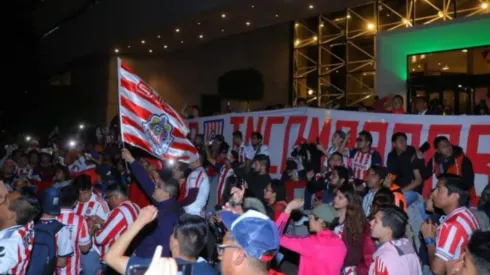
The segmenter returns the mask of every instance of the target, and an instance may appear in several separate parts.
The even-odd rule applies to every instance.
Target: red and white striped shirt
[[[66,267],[62,268],[57,268],[56,273],[58,275],[78,275],[82,271],[81,262],[81,252],[79,246],[86,245],[90,243],[90,236],[86,220],[81,215],[77,215],[72,209],[61,209],[60,215],[58,215],[57,220],[67,226],[70,233],[70,242],[73,248],[74,252],[72,256],[68,258]]]
[[[30,258],[34,241],[33,221],[24,226],[13,226],[0,231],[0,253],[3,255],[0,258],[0,274],[25,274],[30,261]]]
[[[210,188],[209,179],[203,167],[198,167],[192,171],[189,175],[186,180],[186,198],[188,195],[190,189],[199,188],[198,193],[195,201],[188,205],[184,207],[185,212],[189,214],[197,215],[201,215],[201,212],[204,208],[207,202],[209,196]]]
[[[56,253],[57,257],[68,258],[69,258],[74,255],[74,250],[70,240],[70,234],[71,234],[68,226],[64,225],[56,234],[55,236],[56,246]],[[41,218],[39,223],[49,223],[50,221],[57,220],[57,218]]]
[[[354,266],[350,266],[348,267],[344,267],[342,270],[342,275],[356,275],[356,267]],[[344,228],[344,224],[340,224],[334,228],[334,233],[340,237],[341,239],[343,238]]]
[[[237,161],[240,163],[244,163],[246,159],[245,153],[246,149],[246,148],[243,142],[241,143],[243,144],[237,145],[234,144],[232,150],[237,152],[238,153],[238,157]]]
[[[364,153],[357,149],[352,149],[350,152],[351,161],[351,165],[353,170],[354,176],[353,174],[354,179],[364,180],[370,167],[375,165],[380,166],[382,165],[380,156],[378,152],[371,149],[368,152]]]
[[[131,225],[135,222],[140,210],[139,206],[132,202],[128,200],[126,200],[117,207],[111,211],[107,220],[99,231],[96,232],[95,236],[95,240],[101,251],[101,258],[103,258],[105,254],[118,237]]]
[[[225,165],[224,164],[220,170],[218,181],[217,195],[217,199],[218,205],[222,205],[223,202],[221,201],[224,189],[225,189],[225,185],[227,180],[230,176],[234,175],[234,172],[232,168]]]
[[[90,201],[88,201],[84,203],[78,202],[74,209],[75,213],[82,216],[87,217],[91,216],[96,215],[103,219],[104,220],[106,220],[108,215],[110,211],[109,207],[106,201],[104,200],[99,196],[98,196],[94,193],[93,192],[89,200]]]
[[[471,210],[466,207],[461,207],[456,209],[448,215],[442,224],[438,227],[436,235],[436,251],[435,255],[445,261],[453,259],[459,259],[473,233],[479,229],[479,223]]]

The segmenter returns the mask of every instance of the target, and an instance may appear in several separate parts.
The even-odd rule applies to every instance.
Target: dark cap
[[[43,212],[50,215],[59,215],[60,213],[60,194],[58,189],[51,187],[44,190],[42,198],[42,202]]]

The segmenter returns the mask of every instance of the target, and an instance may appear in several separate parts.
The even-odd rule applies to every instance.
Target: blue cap
[[[59,215],[60,213],[60,194],[58,189],[51,187],[44,190],[42,198],[42,202],[43,212],[50,215]]]
[[[266,262],[272,260],[279,249],[280,243],[280,237],[277,226],[274,223],[269,217],[255,210],[250,210],[242,215],[238,215],[228,211],[221,211],[219,214],[224,224],[238,244],[243,248],[250,257]]]

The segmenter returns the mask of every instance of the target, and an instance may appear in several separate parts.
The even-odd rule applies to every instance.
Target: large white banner
[[[189,127],[193,137],[197,133],[208,135],[222,134],[230,145],[233,131],[241,130],[246,144],[250,144],[251,134],[256,131],[262,133],[265,143],[269,148],[271,163],[271,174],[279,175],[284,169],[286,160],[292,151],[292,147],[298,138],[302,137],[312,142],[316,142],[317,136],[326,148],[329,144],[333,133],[338,129],[351,132],[351,138],[347,145],[350,149],[355,146],[355,138],[360,131],[365,130],[370,131],[373,137],[373,147],[379,151],[385,163],[388,154],[391,150],[391,137],[394,132],[405,132],[408,137],[408,143],[417,148],[426,141],[433,143],[434,138],[440,135],[444,135],[448,137],[452,144],[459,145],[472,161],[475,172],[475,184],[477,193],[479,195],[490,179],[490,116],[428,116],[368,113],[309,108],[293,108],[269,111],[231,114],[189,120]],[[427,154],[427,159],[433,156],[434,150],[432,147]]]

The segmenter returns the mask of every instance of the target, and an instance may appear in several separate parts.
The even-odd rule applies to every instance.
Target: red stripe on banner
[[[121,68],[122,68],[127,71],[131,73],[134,73],[132,69],[124,62],[121,61]]]
[[[136,114],[137,116],[146,121],[151,117],[152,113],[150,112],[146,109],[142,107],[141,107],[134,103],[129,99],[123,96],[121,96],[121,105],[132,112]]]
[[[122,124],[128,125],[131,126],[141,132],[144,133],[144,130],[142,126],[138,123],[128,117],[124,115],[122,115]]]
[[[138,137],[128,133],[123,133],[123,140],[126,142],[139,147],[149,152],[150,153],[154,152],[153,151],[147,142]]]
[[[188,151],[193,153],[197,153],[197,151],[195,147],[192,144],[188,143],[173,142],[171,145],[172,148],[179,150]]]
[[[125,77],[121,77],[120,82],[121,80],[121,86],[129,91],[133,91],[132,92],[136,91],[136,84],[135,84],[126,78]],[[140,95],[139,93],[138,95]]]
[[[183,161],[189,160],[190,158],[190,157],[186,155],[180,156],[173,155],[169,154],[165,154],[164,156],[163,154],[163,158],[168,159],[175,159]]]

